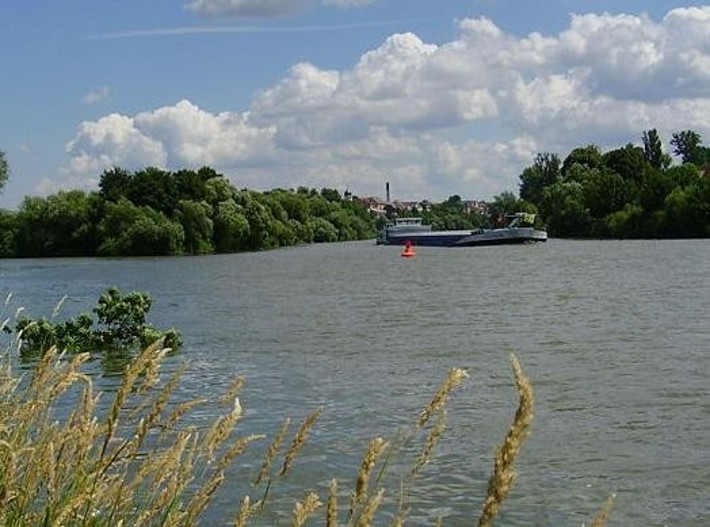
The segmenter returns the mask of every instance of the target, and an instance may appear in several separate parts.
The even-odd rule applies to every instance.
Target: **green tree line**
[[[151,167],[132,173],[117,167],[106,171],[100,177],[99,192],[62,191],[47,197],[26,197],[18,211],[0,211],[0,257],[171,255],[251,251],[305,243],[340,241],[372,238],[385,221],[384,216],[374,221],[362,203],[346,200],[336,189],[276,189],[266,192],[238,189],[212,169],[167,171]],[[387,215],[420,215],[437,230],[496,227],[507,212],[533,212],[553,237],[606,238],[698,238],[710,236],[710,149],[692,129],[674,133],[670,143],[680,163],[674,164],[670,155],[664,152],[658,132],[654,129],[642,133],[643,147],[631,144],[604,152],[594,144],[573,149],[564,160],[554,153],[539,153],[531,166],[525,168],[520,175],[519,196],[505,191],[488,204],[487,213],[467,212],[458,194],[420,211],[389,210]],[[0,191],[8,179],[9,170],[4,154],[0,151]]]
[[[101,175],[98,191],[85,192],[80,190],[61,191],[47,197],[26,197],[17,211],[0,211],[0,257],[110,256],[159,255],[184,255],[252,251],[301,244],[374,238],[374,225],[367,209],[356,201],[345,200],[336,189],[323,188],[319,191],[303,187],[296,190],[276,189],[266,192],[237,188],[211,168],[205,167],[195,170],[168,171],[150,167],[134,172],[112,167]]]
[[[552,237],[601,238],[702,238],[710,236],[710,147],[703,145],[700,134],[690,130],[674,133],[670,142],[674,155],[680,159],[680,164],[673,164],[671,156],[663,152],[661,140],[656,130],[652,129],[642,133],[643,147],[631,144],[605,152],[595,145],[574,148],[562,162],[557,154],[539,153],[532,165],[524,169],[520,177],[520,201],[534,205]]]

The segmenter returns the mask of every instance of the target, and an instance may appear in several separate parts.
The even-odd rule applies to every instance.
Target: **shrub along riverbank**
[[[229,181],[212,169],[204,167],[198,170],[181,170],[172,172],[150,167],[133,173],[117,168],[106,171],[101,175],[99,192],[62,191],[47,197],[26,197],[18,212],[0,211],[0,257],[107,256],[172,255],[251,251],[299,244],[367,239],[375,237],[374,224],[366,208],[359,203],[343,199],[337,190],[324,188],[320,191],[304,188],[293,190],[276,189],[264,192],[235,188]]]
[[[551,237],[600,238],[710,238],[710,147],[703,145],[701,135],[691,130],[674,133],[670,142],[674,154],[680,158],[681,164],[672,164],[671,156],[663,152],[661,139],[656,130],[652,129],[642,133],[643,147],[630,144],[606,151],[593,144],[573,149],[562,162],[555,153],[538,154],[533,165],[524,169],[520,177],[520,198],[533,205],[546,224]]]

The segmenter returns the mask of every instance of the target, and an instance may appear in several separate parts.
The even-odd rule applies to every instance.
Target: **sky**
[[[211,166],[239,188],[266,190],[274,188],[329,187],[359,195],[385,197],[385,182],[390,182],[392,199],[441,201],[455,194],[465,199],[490,199],[504,191],[518,192],[519,176],[538,153],[551,152],[563,158],[575,147],[595,144],[604,151],[640,141],[644,130],[657,129],[669,154],[671,133],[692,129],[710,144],[710,5],[674,1],[574,0],[227,0],[1,0],[0,7],[0,144],[11,169],[10,179],[0,194],[0,208],[17,209],[25,196],[44,196],[66,189],[96,190],[102,172],[114,166],[134,171],[150,166],[173,170]]]

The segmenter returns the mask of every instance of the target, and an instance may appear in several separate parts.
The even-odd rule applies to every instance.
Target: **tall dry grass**
[[[533,418],[533,390],[530,381],[524,374],[517,358],[513,356],[511,360],[515,383],[519,394],[519,405],[511,425],[502,443],[498,449],[494,461],[494,468],[489,480],[487,496],[478,523],[479,527],[489,527],[509,492],[515,479],[516,475],[513,469],[513,465],[519,454],[524,440],[528,434]]]
[[[221,400],[226,407],[208,427],[198,427],[185,418],[207,401],[200,399],[174,404],[173,396],[183,373],[182,368],[165,379],[160,370],[167,352],[159,342],[142,352],[126,366],[120,386],[110,401],[99,402],[106,395],[95,392],[91,378],[84,372],[88,354],[65,357],[51,348],[27,375],[16,375],[6,360],[0,368],[0,526],[84,526],[184,526],[198,525],[215,494],[225,482],[227,469],[246,459],[245,453],[252,451],[250,459],[262,452],[262,463],[244,462],[244,473],[259,468],[245,479],[246,495],[234,497],[233,526],[261,525],[262,515],[279,480],[290,476],[323,408],[318,408],[305,417],[290,441],[286,441],[291,422],[288,417],[270,440],[266,436],[239,433],[243,413],[239,397],[245,381],[237,377]],[[445,432],[447,402],[468,377],[467,371],[454,367],[405,433],[395,434],[390,440],[378,436],[368,443],[357,472],[352,478],[327,479],[320,489],[303,488],[293,500],[289,523],[294,526],[321,524],[328,526],[408,525],[408,496],[423,468],[435,460],[437,443]],[[520,400],[509,430],[499,447],[478,521],[479,525],[491,525],[515,480],[513,469],[533,417],[533,388],[514,356],[511,369]],[[388,470],[394,470],[393,457],[412,454],[411,469],[398,476],[398,489],[386,488]],[[594,519],[593,526],[603,527],[611,507],[611,499]],[[474,522],[477,500],[472,489],[471,518]],[[437,518],[434,525],[446,525],[446,518]]]
[[[52,347],[39,361],[28,378],[17,377],[6,362],[0,377],[0,525],[191,525],[203,513],[215,491],[222,485],[226,468],[253,443],[264,436],[237,434],[234,426],[242,414],[238,400],[205,431],[182,423],[181,417],[196,400],[171,409],[170,397],[178,384],[182,370],[163,383],[158,372],[166,351],[157,343],[146,349],[126,368],[121,385],[103,414],[96,409],[101,394],[94,392],[92,380],[81,370],[89,354],[80,354],[66,359]],[[69,414],[60,415],[63,399],[74,402]]]

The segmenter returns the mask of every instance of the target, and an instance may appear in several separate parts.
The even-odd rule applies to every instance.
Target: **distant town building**
[[[487,214],[489,210],[488,205],[485,201],[479,200],[466,200],[462,202],[464,207],[465,212],[472,214]]]
[[[393,202],[393,206],[397,209],[403,211],[411,211],[415,209],[419,210],[419,202],[411,201],[401,201],[397,200]]]
[[[375,197],[354,197],[354,199],[360,203],[368,209],[372,213],[376,215],[382,215],[386,214],[387,203]]]
[[[397,211],[408,212],[414,211],[423,212],[428,210],[435,204],[428,200],[414,201],[404,201],[396,200],[392,202],[376,197],[361,197],[353,196],[352,199],[360,203],[368,209],[372,214],[379,215],[384,215],[393,209]],[[462,202],[464,208],[464,212],[472,214],[488,214],[488,206],[486,202],[481,200],[466,200]]]

